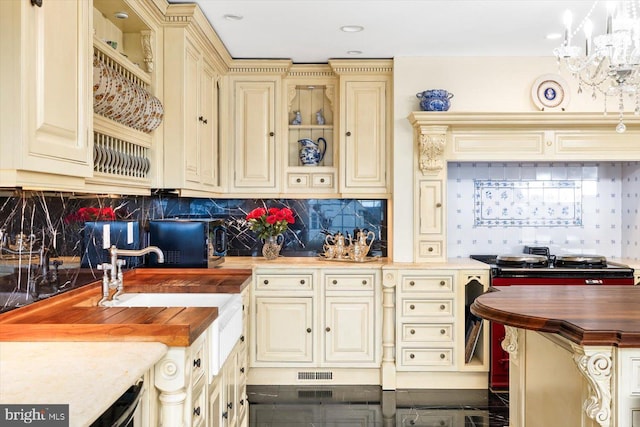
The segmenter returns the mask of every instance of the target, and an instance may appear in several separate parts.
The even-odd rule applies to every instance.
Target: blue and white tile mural
[[[550,163],[516,162],[453,162],[448,164],[447,201],[447,244],[449,257],[467,257],[472,254],[520,253],[524,245],[550,246],[552,253],[579,253],[640,259],[640,162],[631,162],[554,162]]]

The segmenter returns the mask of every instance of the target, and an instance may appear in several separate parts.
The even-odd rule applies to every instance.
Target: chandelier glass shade
[[[564,40],[562,45],[552,51],[558,60],[578,80],[578,94],[585,89],[591,89],[594,100],[600,95],[604,95],[604,113],[607,114],[607,98],[613,98],[618,107],[619,121],[615,131],[622,133],[627,129],[623,121],[625,100],[633,102],[635,115],[640,114],[640,16],[640,0],[610,1],[603,2],[595,1],[587,15],[573,28],[573,17],[570,11],[566,11],[564,17]],[[594,23],[591,18],[599,3],[606,3],[601,7],[606,7],[606,21],[601,23],[602,33],[594,35]],[[583,31],[585,39],[574,45],[576,36]]]

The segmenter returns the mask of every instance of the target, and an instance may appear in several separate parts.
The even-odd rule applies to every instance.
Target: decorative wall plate
[[[556,74],[546,74],[539,77],[534,83],[532,87],[532,98],[535,105],[543,111],[546,110],[560,110],[564,111],[569,102],[570,95],[566,81]]]

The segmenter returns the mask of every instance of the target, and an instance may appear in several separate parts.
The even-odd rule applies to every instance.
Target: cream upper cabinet
[[[0,109],[0,186],[58,190],[81,190],[84,186],[84,178],[92,175],[91,98],[91,2],[79,1],[43,1],[41,8],[28,1],[1,1],[0,7],[0,89],[3,99]]]
[[[230,142],[229,151],[233,159],[230,180],[229,192],[237,194],[251,194],[259,193],[263,196],[269,194],[275,196],[280,192],[281,186],[280,177],[283,134],[282,130],[281,107],[282,76],[290,65],[290,61],[269,62],[263,61],[234,61],[229,77],[231,107],[229,108],[231,119],[229,123]]]
[[[187,9],[184,5],[170,5],[166,14],[171,17],[170,23],[165,27],[165,38],[171,41],[164,44],[164,83],[165,105],[163,187],[179,189],[182,195],[203,195],[220,192],[222,188],[221,172],[222,164],[219,136],[220,110],[219,112],[221,78],[224,58],[210,41],[212,31],[198,8],[193,5]],[[178,19],[186,16],[194,19]]]
[[[390,184],[389,180],[391,163],[391,109],[392,93],[391,89],[392,73],[392,61],[354,61],[332,60],[330,64],[339,76],[340,84],[340,123],[339,127],[340,155],[340,192],[344,194],[374,194],[384,197],[389,193]]]

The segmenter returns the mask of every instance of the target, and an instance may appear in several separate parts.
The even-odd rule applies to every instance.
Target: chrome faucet
[[[126,261],[122,259],[118,259],[118,255],[125,256],[141,256],[153,252],[157,255],[158,263],[164,263],[164,255],[161,249],[155,246],[149,246],[145,248],[137,250],[119,249],[113,245],[109,248],[110,258],[110,263],[102,263],[97,266],[98,270],[104,270],[103,281],[103,297],[98,303],[99,306],[106,306],[109,299],[109,294],[111,289],[116,289],[116,291],[110,300],[117,300],[118,296],[122,294],[124,285],[123,280],[122,266],[126,265]]]

